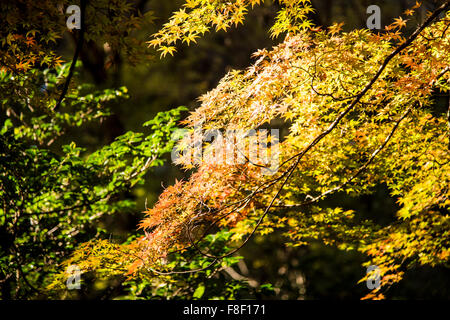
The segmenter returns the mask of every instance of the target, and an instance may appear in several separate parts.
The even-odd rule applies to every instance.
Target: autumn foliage
[[[446,2],[410,35],[404,34],[408,16],[414,16],[417,5],[380,32],[365,30],[342,32],[340,23],[326,29],[312,26],[307,18],[311,11],[308,1],[280,1],[282,8],[271,31],[274,36],[286,32],[286,37],[281,44],[271,49],[261,49],[254,54],[255,63],[247,69],[230,71],[220,82],[216,88],[200,97],[200,105],[183,123],[192,134],[196,127],[225,131],[231,129],[249,130],[264,127],[285,129],[285,134],[280,141],[280,166],[274,175],[263,175],[260,164],[249,162],[234,165],[215,163],[212,157],[215,141],[206,143],[201,135],[194,142],[190,135],[179,141],[177,149],[183,150],[199,142],[203,147],[203,162],[194,166],[195,171],[188,180],[178,181],[164,190],[155,206],[146,211],[146,218],[139,224],[143,236],[129,244],[115,245],[105,241],[89,243],[81,247],[67,263],[78,263],[83,269],[125,274],[131,278],[141,276],[155,278],[177,272],[178,265],[168,264],[171,254],[194,248],[197,255],[209,258],[208,269],[217,267],[222,259],[237,251],[256,233],[264,235],[279,229],[285,230],[286,243],[297,247],[316,239],[345,250],[358,250],[367,255],[367,265],[377,265],[381,268],[382,288],[375,290],[365,298],[383,298],[383,290],[402,279],[404,268],[416,264],[432,266],[448,262],[450,252],[449,233],[450,181],[449,124],[445,110],[436,108],[434,93],[448,93],[450,88],[450,12],[450,3]],[[187,2],[149,42],[164,54],[174,54],[176,41],[192,42],[210,29],[223,30],[242,22],[247,8],[261,2],[237,0],[231,2],[191,0]],[[399,205],[395,223],[385,226],[360,218],[358,212],[323,206],[321,201],[334,193],[344,193],[354,197],[369,193],[380,184],[385,184]],[[205,235],[229,229],[233,248],[224,255],[218,256],[200,247]],[[177,163],[187,169],[193,169],[190,153]],[[247,137],[241,136],[245,146]]]

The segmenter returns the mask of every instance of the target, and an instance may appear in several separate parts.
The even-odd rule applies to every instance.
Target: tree
[[[146,299],[223,298],[258,297],[271,293],[271,284],[261,285],[239,276],[225,283],[224,273],[240,262],[237,253],[256,235],[265,236],[282,231],[287,246],[304,246],[317,241],[345,250],[362,252],[381,278],[381,287],[376,286],[366,298],[383,298],[386,290],[402,279],[405,269],[417,265],[446,265],[449,254],[449,142],[450,109],[436,96],[449,93],[449,1],[441,1],[412,34],[404,30],[420,6],[419,2],[381,32],[359,29],[342,33],[342,23],[321,29],[309,20],[314,10],[309,0],[278,0],[278,12],[270,32],[273,37],[286,35],[280,45],[254,53],[255,63],[246,70],[231,70],[214,89],[200,97],[201,105],[184,121],[185,131],[175,130],[184,107],[161,113],[143,125],[152,126],[149,134],[130,132],[93,151],[77,147],[66,131],[104,119],[109,113],[107,106],[129,95],[125,87],[96,90],[76,72],[80,55],[87,45],[104,45],[112,52],[103,68],[115,63],[116,52],[125,52],[130,64],[147,60],[151,51],[132,33],[153,18],[151,13],[141,15],[138,3],[110,0],[91,2],[80,0],[81,29],[70,31],[77,44],[71,64],[63,64],[53,45],[66,33],[64,10],[69,4],[66,0],[57,8],[49,1],[34,3],[19,1],[2,5],[0,84],[2,107],[0,139],[0,210],[2,298],[48,296],[66,297],[67,268],[75,264],[82,270],[82,281],[118,278],[129,294],[121,298]],[[243,22],[248,10],[263,2],[259,0],[188,0],[147,43],[161,53],[161,58],[174,54],[181,41],[189,45],[211,30],[226,30]],[[145,173],[162,163],[163,156],[172,150],[178,164],[193,174],[165,189],[155,206],[148,209],[137,234],[131,234],[125,243],[109,240],[100,221],[104,216],[136,209],[129,193],[136,184],[143,183]],[[356,197],[369,194],[384,184],[400,206],[392,222],[383,224],[326,201],[335,193]],[[378,274],[368,274],[360,281],[371,280]],[[280,138],[273,130],[268,136],[266,129],[280,129]]]
[[[172,149],[174,142],[170,138],[185,107],[158,113],[153,119],[142,124],[150,129],[148,134],[130,131],[116,138],[112,143],[92,151],[78,146],[67,133],[77,128],[83,129],[92,123],[100,123],[110,115],[109,106],[129,97],[126,87],[97,90],[76,72],[81,68],[80,56],[86,46],[106,45],[111,52],[125,52],[128,63],[135,64],[151,57],[149,51],[132,32],[152,20],[151,12],[142,15],[132,3],[125,1],[99,1],[92,3],[82,0],[80,4],[81,30],[70,30],[76,44],[74,56],[70,63],[63,64],[62,58],[57,55],[55,45],[67,33],[65,10],[71,3],[64,1],[57,6],[50,1],[35,3],[20,1],[1,4],[2,13],[0,73],[1,99],[2,106],[0,138],[0,175],[1,295],[2,299],[41,297],[47,296],[43,289],[51,280],[59,264],[67,258],[79,244],[89,240],[108,238],[103,222],[105,215],[115,215],[137,209],[130,193],[134,186],[144,183],[144,174],[163,163],[165,154]],[[231,287],[228,297],[244,287],[238,280],[226,286],[216,286],[218,297]],[[109,68],[115,61],[106,59],[104,68]],[[200,289],[191,294],[202,296]],[[231,264],[237,259],[229,259]]]
[[[126,36],[127,32],[149,18],[135,13],[130,5],[124,2],[116,3],[113,11],[107,9],[113,4],[109,1],[101,1],[87,7],[86,19],[89,24],[89,30],[74,31],[79,45],[72,63],[62,64],[62,59],[56,55],[52,42],[56,42],[66,31],[64,10],[69,4],[63,1],[58,8],[50,1],[35,3],[27,1],[1,4],[1,17],[3,22],[1,30],[0,91],[2,107],[0,137],[0,173],[1,295],[3,299],[43,296],[42,287],[48,283],[58,264],[64,260],[80,242],[105,236],[105,231],[100,222],[103,216],[134,209],[134,202],[126,194],[132,187],[143,182],[144,174],[154,167],[163,164],[163,154],[171,150],[173,143],[170,136],[183,109],[179,108],[158,115],[143,125],[150,127],[151,133],[147,135],[130,131],[119,137],[112,143],[89,153],[72,142],[66,144],[64,140],[67,131],[95,122],[99,123],[110,114],[108,106],[127,98],[127,89],[123,87],[96,91],[92,85],[80,81],[76,69],[80,65],[76,60],[84,39],[108,42],[113,50],[126,50],[131,60],[146,57],[137,40]],[[81,83],[74,84],[73,77]],[[93,11],[99,19],[94,19]]]
[[[129,244],[112,246],[108,243],[90,243],[79,249],[67,263],[77,263],[85,270],[105,271],[105,267],[120,267],[130,278],[159,279],[186,272],[186,264],[179,256],[181,251],[189,261],[203,261],[200,269],[192,268],[191,273],[213,269],[244,246],[254,234],[266,235],[277,229],[285,230],[286,242],[294,246],[304,245],[316,239],[344,250],[359,250],[369,258],[367,265],[377,265],[381,278],[381,285],[365,298],[383,298],[383,290],[402,279],[403,268],[417,264],[434,266],[447,263],[449,255],[449,163],[448,110],[434,98],[436,92],[449,93],[449,1],[444,1],[410,36],[401,32],[408,21],[401,16],[379,33],[361,29],[346,33],[340,31],[342,25],[336,24],[325,30],[312,26],[306,17],[310,10],[309,1],[281,1],[283,5],[271,34],[288,33],[283,43],[270,50],[261,50],[254,54],[258,61],[247,70],[229,72],[215,89],[201,97],[201,105],[184,121],[191,134],[185,136],[178,145],[178,151],[185,151],[178,162],[188,169],[196,168],[189,179],[168,187],[140,225],[145,234]],[[192,41],[212,26],[225,29],[233,23],[240,23],[247,6],[258,2],[189,1],[149,43],[160,48],[162,55],[175,52],[173,45],[177,40]],[[224,139],[213,139],[197,129],[246,132],[275,124],[288,131],[279,144],[273,143],[267,148],[271,157],[280,157],[280,163],[271,176],[264,173],[267,162],[254,162],[246,155],[244,163],[217,162],[216,151],[223,149]],[[395,222],[385,226],[359,218],[358,212],[346,211],[339,207],[323,207],[323,198],[339,192],[355,196],[370,193],[380,184],[386,185],[401,207],[397,213]],[[214,232],[231,234],[232,247],[221,250],[207,246]],[[243,150],[256,141],[243,133],[238,139]],[[195,147],[201,145],[202,161],[196,163]],[[410,17],[420,4],[405,12]],[[368,274],[362,281],[370,279],[374,274]],[[65,277],[59,276],[53,286]]]

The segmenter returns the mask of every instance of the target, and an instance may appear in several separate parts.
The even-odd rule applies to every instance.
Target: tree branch
[[[58,111],[62,102],[64,99],[67,93],[71,79],[73,76],[77,60],[81,50],[84,41],[85,25],[85,15],[87,0],[81,0],[81,6],[80,8],[81,12],[81,16],[80,18],[81,22],[81,26],[75,52],[72,61],[69,71],[69,73],[67,77],[62,91],[59,99],[57,103],[53,109],[54,111]]]

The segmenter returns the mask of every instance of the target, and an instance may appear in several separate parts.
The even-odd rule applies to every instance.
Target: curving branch
[[[87,0],[81,0],[80,4],[81,16],[80,18],[81,22],[81,26],[75,52],[72,61],[69,71],[69,73],[67,77],[62,91],[58,101],[53,109],[54,111],[58,111],[68,91],[69,85],[74,73],[77,60],[82,48],[84,40],[84,35],[86,27],[85,26],[85,15]]]
[[[400,124],[407,116],[411,112],[412,108],[408,108],[406,112],[404,112],[402,116],[398,119],[390,132],[387,136],[382,144],[373,152],[368,160],[349,178],[344,182],[334,188],[330,189],[315,197],[311,197],[311,199],[299,204],[286,206],[281,206],[284,208],[297,208],[312,204],[313,203],[318,201],[324,197],[335,192],[340,190],[353,181],[357,177],[373,162],[376,157],[385,147],[391,139],[398,128]]]
[[[361,100],[372,87],[380,77],[392,59],[401,53],[405,49],[412,44],[425,28],[429,25],[442,13],[450,8],[450,1],[448,0],[438,8],[429,16],[425,22],[416,29],[412,35],[385,58],[377,72],[365,87],[356,96],[349,106],[343,110],[327,129],[320,134],[305,148],[300,152],[291,157],[282,163],[281,166],[295,159],[295,163],[281,176],[286,176],[282,184],[259,219],[256,225],[242,244],[227,254],[220,256],[211,255],[200,250],[196,244],[192,241],[190,233],[188,232],[192,246],[203,256],[215,259],[222,259],[230,256],[241,249],[253,236],[273,206],[275,201],[307,152],[319,143],[323,139],[334,130],[341,121]],[[402,116],[384,142],[372,155],[371,159],[350,178],[347,183],[354,179],[358,175],[372,162],[375,157],[384,147],[392,137],[401,121],[406,117],[410,110],[409,108]],[[281,180],[280,177],[276,179]]]

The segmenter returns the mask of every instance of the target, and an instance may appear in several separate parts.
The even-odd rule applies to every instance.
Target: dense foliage
[[[2,32],[1,102],[7,116],[1,131],[1,208],[2,256],[2,297],[24,296],[23,290],[33,290],[42,295],[66,296],[67,267],[74,264],[80,267],[83,279],[118,279],[129,292],[124,298],[225,298],[260,297],[271,294],[272,286],[256,284],[240,276],[229,282],[223,275],[242,259],[235,255],[254,237],[282,233],[284,243],[293,247],[306,246],[318,241],[345,251],[358,251],[367,257],[364,266],[377,265],[381,274],[381,288],[375,288],[366,298],[383,298],[386,290],[403,278],[405,269],[416,265],[445,266],[449,259],[450,109],[436,96],[450,93],[450,1],[444,1],[411,33],[404,32],[408,20],[420,7],[419,2],[380,32],[358,29],[343,33],[341,23],[325,28],[314,26],[310,19],[313,9],[309,0],[280,0],[278,12],[270,32],[273,37],[286,35],[279,45],[255,52],[255,64],[244,70],[233,70],[223,77],[215,88],[199,98],[201,103],[183,122],[185,130],[180,133],[175,127],[184,107],[161,113],[145,124],[151,126],[151,135],[129,132],[94,152],[87,152],[73,143],[51,151],[52,144],[70,127],[101,119],[108,115],[107,103],[128,96],[125,88],[95,91],[87,84],[71,85],[64,97],[59,95],[61,86],[69,82],[76,64],[61,64],[45,37],[39,35],[63,32],[60,24],[44,24],[51,30],[42,31],[42,22],[36,17],[18,29],[16,20],[10,20]],[[246,12],[262,1],[188,0],[147,43],[161,52],[161,58],[174,54],[180,42],[190,44],[212,29],[227,31],[231,26],[243,23]],[[144,174],[151,168],[161,164],[163,155],[173,150],[183,154],[175,162],[193,173],[187,178],[165,188],[155,205],[147,210],[138,232],[123,243],[108,240],[99,223],[101,217],[134,208],[126,192],[144,181]],[[127,34],[149,16],[133,15],[131,6],[122,1],[101,1],[86,9],[86,33],[77,35],[107,43],[115,50],[124,50],[137,60],[145,57],[139,42]],[[374,192],[384,185],[399,207],[391,223],[384,224],[326,201],[331,195],[344,194],[354,198]],[[277,160],[278,166],[266,168],[268,163],[250,155],[241,161],[219,161],[218,156],[226,143],[221,139],[210,140],[205,130],[234,131],[240,148],[247,151],[257,141],[246,133],[260,128],[281,129],[279,143],[273,134],[266,143],[267,157]],[[32,5],[19,2],[3,11],[33,10]],[[94,19],[92,15],[106,11],[116,19]],[[201,161],[196,161],[198,145],[202,151]],[[46,285],[45,293],[35,287]],[[53,7],[47,11],[59,16]],[[232,160],[240,155],[232,153]]]

